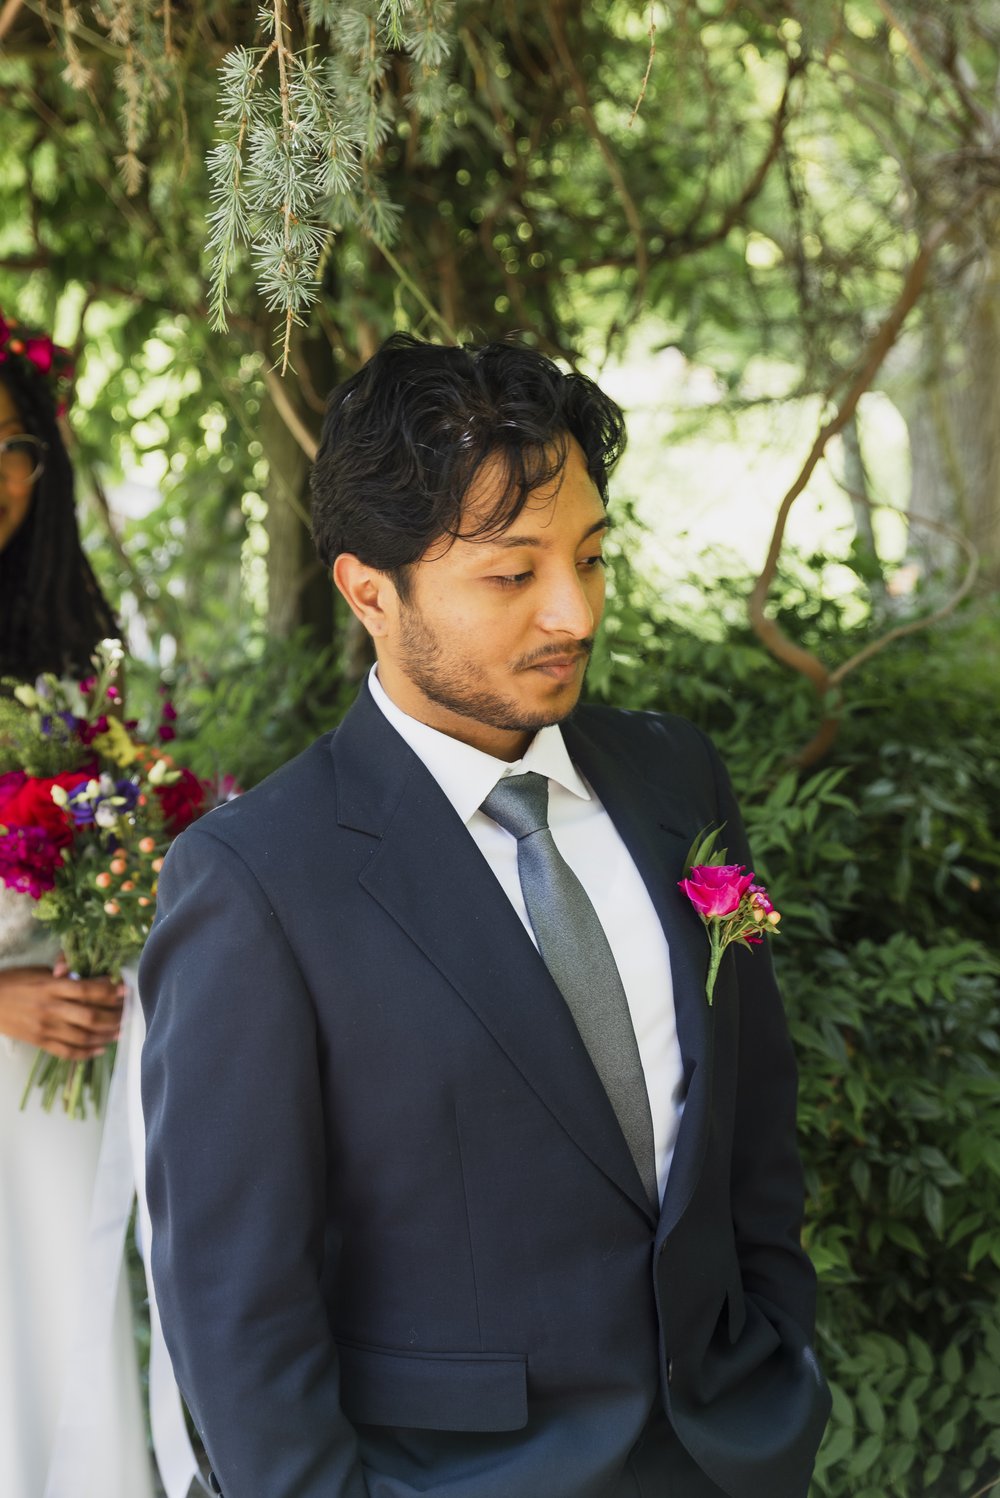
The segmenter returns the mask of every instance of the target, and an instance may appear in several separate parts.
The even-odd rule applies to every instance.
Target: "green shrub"
[[[720,583],[697,614],[673,612],[620,565],[615,571],[610,627],[589,679],[592,695],[624,706],[678,710],[709,730],[729,764],[746,816],[757,865],[785,918],[775,954],[800,1064],[800,1133],[807,1180],[807,1242],[821,1278],[819,1343],[835,1406],[812,1486],[816,1498],[970,1498],[1000,1479],[1000,963],[996,943],[1000,820],[1000,642],[992,614],[972,610],[959,620],[893,646],[850,680],[839,737],[824,763],[800,773],[790,759],[812,736],[818,712],[813,689],[775,664],[745,627],[741,603],[747,585]],[[779,605],[784,629],[832,662],[854,652],[870,627],[856,598],[834,605],[803,586],[801,573],[785,585],[797,607]]]
[[[336,724],[354,693],[344,685],[333,649],[315,650],[305,629],[288,639],[255,639],[252,656],[233,646],[224,658],[209,662],[187,662],[170,672],[169,693],[178,714],[175,741],[168,746],[179,762],[190,767],[199,775],[215,783],[229,777],[246,790],[308,745],[314,738]],[[135,713],[145,706],[147,715],[155,722],[160,676],[137,668],[129,672],[129,708]]]

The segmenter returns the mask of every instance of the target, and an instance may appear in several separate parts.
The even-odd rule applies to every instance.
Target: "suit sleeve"
[[[733,1222],[744,1290],[766,1299],[790,1315],[811,1342],[815,1329],[816,1283],[814,1270],[800,1243],[804,1201],[803,1176],[796,1135],[797,1068],[767,941],[751,950],[736,946],[732,954],[738,977],[739,1056],[731,1187]],[[717,787],[720,820],[725,823],[724,839],[730,862],[754,866],[741,815],[726,770],[714,748],[710,746]]]
[[[340,1409],[338,1364],[321,1285],[324,1256],[326,1165],[314,1013],[301,974],[269,901],[239,856],[203,825],[186,832],[172,847],[160,878],[157,919],[140,966],[140,986],[148,1029],[143,1055],[143,1101],[147,1130],[147,1190],[152,1222],[152,1265],[164,1330],[179,1381],[225,1498],[368,1498],[355,1435]]]

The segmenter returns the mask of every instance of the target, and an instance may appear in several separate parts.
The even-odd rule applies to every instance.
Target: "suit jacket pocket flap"
[[[338,1345],[341,1371],[341,1407],[350,1422],[437,1430],[486,1432],[521,1429],[527,1422],[527,1372],[524,1354],[437,1353],[433,1354],[401,1352],[342,1343]]]

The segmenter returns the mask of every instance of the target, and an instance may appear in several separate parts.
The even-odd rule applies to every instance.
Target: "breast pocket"
[[[413,1353],[338,1342],[341,1376],[341,1408],[352,1423],[464,1432],[494,1432],[521,1429],[527,1424],[527,1360],[523,1354],[491,1353]]]

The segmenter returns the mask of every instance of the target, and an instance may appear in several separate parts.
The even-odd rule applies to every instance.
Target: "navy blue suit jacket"
[[[341,726],[242,798],[210,814],[175,843],[161,875],[158,916],[139,973],[148,1024],[143,1081],[155,1284],[176,1373],[227,1498],[402,1498],[441,1491],[453,1498],[606,1498],[657,1400],[695,1462],[732,1498],[804,1498],[829,1399],[811,1350],[815,1277],[798,1243],[803,1190],[795,1140],[795,1067],[766,946],[726,953],[711,1009],[704,994],[708,939],[676,882],[696,832],[723,820],[732,857],[750,862],[726,776],[707,739],[681,718],[584,707],[563,728],[570,753],[613,818],[648,888],[668,939],[688,1095],[664,1202],[657,1221],[603,1089],[560,996],[495,877],[437,784],[364,690]]]

